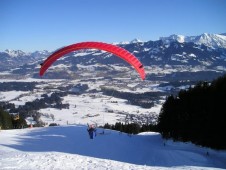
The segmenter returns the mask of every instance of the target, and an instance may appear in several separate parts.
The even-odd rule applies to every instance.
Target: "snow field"
[[[114,124],[120,121],[125,122],[126,113],[131,114],[142,114],[157,113],[158,114],[161,108],[160,104],[155,106],[150,109],[145,109],[134,105],[130,105],[126,104],[126,100],[115,98],[114,97],[110,98],[109,96],[104,96],[100,94],[95,98],[91,97],[88,93],[83,95],[68,95],[64,97],[63,103],[69,104],[69,109],[63,109],[61,110],[52,108],[48,108],[39,110],[42,114],[53,114],[55,118],[54,122],[58,124],[64,125],[69,124],[86,124],[90,122],[96,123],[99,125],[104,125],[105,123]],[[45,122],[49,123],[54,121],[49,118],[43,116],[40,118]],[[117,101],[117,103],[113,102]]]
[[[99,169],[97,170],[112,169],[138,169],[142,170],[151,169],[156,169],[160,170],[165,169],[218,169],[226,169],[226,151],[217,151],[206,148],[199,147],[189,143],[183,143],[163,140],[158,133],[148,132],[137,135],[128,136],[127,134],[109,130],[105,130],[102,136],[103,129],[97,129],[98,134],[93,140],[89,139],[86,126],[80,125],[75,125],[71,126],[63,126],[25,129],[13,130],[2,130],[0,133],[0,169],[52,169]],[[209,156],[205,155],[208,150]]]

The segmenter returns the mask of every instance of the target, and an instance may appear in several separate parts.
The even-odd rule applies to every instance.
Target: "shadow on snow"
[[[141,165],[166,167],[181,166],[194,166],[211,167],[226,168],[226,163],[219,162],[216,166],[216,162],[210,157],[206,156],[202,149],[198,150],[195,146],[192,151],[191,148],[182,147],[175,145],[163,145],[163,140],[159,134],[147,135],[132,135],[132,138],[126,134],[108,130],[105,130],[105,135],[98,135],[92,140],[89,138],[86,126],[79,125],[77,126],[62,126],[58,127],[36,128],[31,130],[30,132],[20,136],[17,140],[17,145],[4,145],[19,150],[29,152],[60,152],[80,155],[104,159],[108,159],[123,162]],[[98,129],[97,132],[102,132],[102,129]]]

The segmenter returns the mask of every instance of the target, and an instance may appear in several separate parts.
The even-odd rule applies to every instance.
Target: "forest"
[[[147,131],[153,131],[161,133],[163,138],[168,139],[172,139],[175,141],[191,142],[195,144],[216,149],[226,149],[226,81],[226,75],[225,75],[211,82],[207,82],[203,81],[198,83],[193,87],[186,90],[182,90],[177,94],[168,96],[162,107],[159,115],[157,124],[145,124],[141,125],[136,123],[129,123],[125,124],[118,122],[113,125],[105,124],[103,128],[111,129],[130,134],[136,134]]]
[[[174,140],[185,141],[183,142],[190,141],[199,145],[206,146],[218,149],[226,149],[226,84],[226,75],[225,75],[211,82],[200,82],[196,85],[186,90],[181,90],[178,94],[174,96],[172,95],[167,98],[161,109],[158,120],[158,131],[162,134],[164,138],[173,138]]]

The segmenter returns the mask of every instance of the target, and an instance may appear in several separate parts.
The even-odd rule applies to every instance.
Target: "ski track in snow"
[[[116,170],[120,169],[127,170],[141,170],[152,169],[156,170],[169,169],[226,169],[226,151],[217,151],[206,148],[200,147],[187,143],[168,141],[163,140],[158,133],[150,132],[137,135],[128,136],[127,134],[109,130],[105,130],[105,134],[101,136],[102,129],[97,129],[98,135],[92,140],[89,139],[88,134],[84,125],[72,125],[68,126],[64,126],[11,130],[2,130],[0,133],[0,170],[11,169],[20,169],[24,170],[31,169],[46,169],[50,170],[73,169],[95,169],[102,170],[109,169]],[[208,150],[209,156],[205,155]]]

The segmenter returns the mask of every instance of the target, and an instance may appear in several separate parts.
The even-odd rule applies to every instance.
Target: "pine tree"
[[[0,106],[0,123],[1,129],[12,129],[13,128],[11,116],[10,117],[9,113],[5,112]]]

